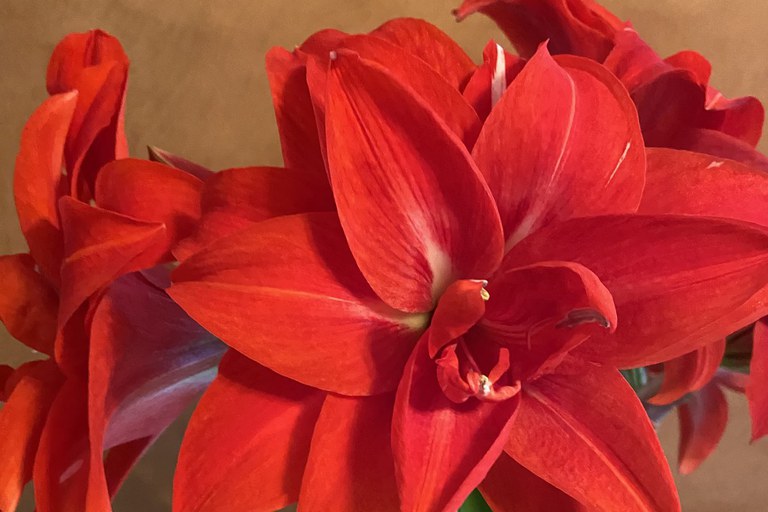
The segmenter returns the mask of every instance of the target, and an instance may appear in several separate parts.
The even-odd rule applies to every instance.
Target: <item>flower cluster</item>
[[[490,16],[511,40],[517,56],[491,40],[477,65],[451,38],[423,20],[395,19],[364,35],[323,29],[291,51],[275,47],[266,59],[285,167],[245,167],[215,172],[153,147],[147,160],[128,157],[123,124],[128,60],[117,39],[101,31],[69,35],[55,48],[46,77],[49,96],[31,116],[23,132],[15,170],[14,197],[30,253],[0,256],[5,293],[0,299],[0,318],[12,336],[47,357],[15,368],[0,365],[0,511],[13,512],[26,483],[32,480],[39,512],[109,512],[111,497],[148,446],[203,391],[181,447],[173,490],[174,512],[271,511],[296,503],[304,511],[456,511],[477,488],[491,510],[676,511],[681,505],[651,419],[676,407],[681,427],[680,470],[690,472],[716,447],[728,416],[722,386],[747,392],[756,439],[768,429],[768,263],[768,159],[754,148],[762,132],[764,109],[756,98],[729,99],[709,85],[710,65],[703,56],[687,50],[662,60],[632,28],[590,0],[467,0],[454,12],[459,20],[478,11]]]

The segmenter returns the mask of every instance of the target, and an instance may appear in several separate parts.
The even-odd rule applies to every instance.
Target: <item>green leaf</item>
[[[487,504],[478,490],[474,490],[460,508],[458,512],[492,512],[491,508]]]

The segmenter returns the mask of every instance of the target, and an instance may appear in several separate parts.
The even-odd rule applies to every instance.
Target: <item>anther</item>
[[[479,377],[480,391],[483,396],[488,396],[491,392],[491,387],[492,385],[490,379],[486,375],[482,375]]]

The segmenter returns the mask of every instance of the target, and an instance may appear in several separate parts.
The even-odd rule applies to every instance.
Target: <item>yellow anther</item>
[[[488,301],[490,299],[490,295],[488,291],[484,288],[481,288],[480,292],[481,296],[484,301]]]

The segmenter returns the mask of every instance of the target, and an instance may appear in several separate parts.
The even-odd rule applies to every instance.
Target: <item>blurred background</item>
[[[449,13],[461,0],[308,0],[300,3],[281,0],[163,0],[0,0],[0,253],[25,251],[25,243],[17,224],[12,198],[12,169],[22,127],[31,111],[45,98],[45,73],[48,57],[58,40],[68,33],[100,27],[119,37],[131,59],[127,112],[127,132],[133,155],[144,157],[146,144],[155,145],[215,169],[246,165],[281,165],[281,159],[268,86],[263,66],[264,54],[275,44],[290,49],[316,30],[332,27],[349,32],[367,32],[392,17],[407,16],[423,18],[439,26],[460,43],[476,61],[489,38],[505,43],[505,39],[489,20],[477,15],[457,25]],[[695,49],[710,59],[714,67],[713,84],[728,96],[753,95],[768,102],[768,64],[764,53],[768,45],[768,3],[757,0],[602,0],[604,4],[623,19],[628,19],[663,57],[682,49]],[[768,511],[768,439],[749,445],[749,423],[745,399],[730,393],[731,419],[721,447],[693,475],[677,478],[685,511],[702,512],[733,510],[756,512]],[[115,511],[170,512],[173,467],[184,426],[183,418],[162,437],[131,475],[115,502]],[[10,338],[0,325],[0,362],[15,365],[34,356],[24,347]],[[675,463],[677,447],[677,421],[673,414],[663,422],[659,432],[670,460]],[[33,510],[28,498],[21,511]],[[760,148],[768,149],[765,139]]]

